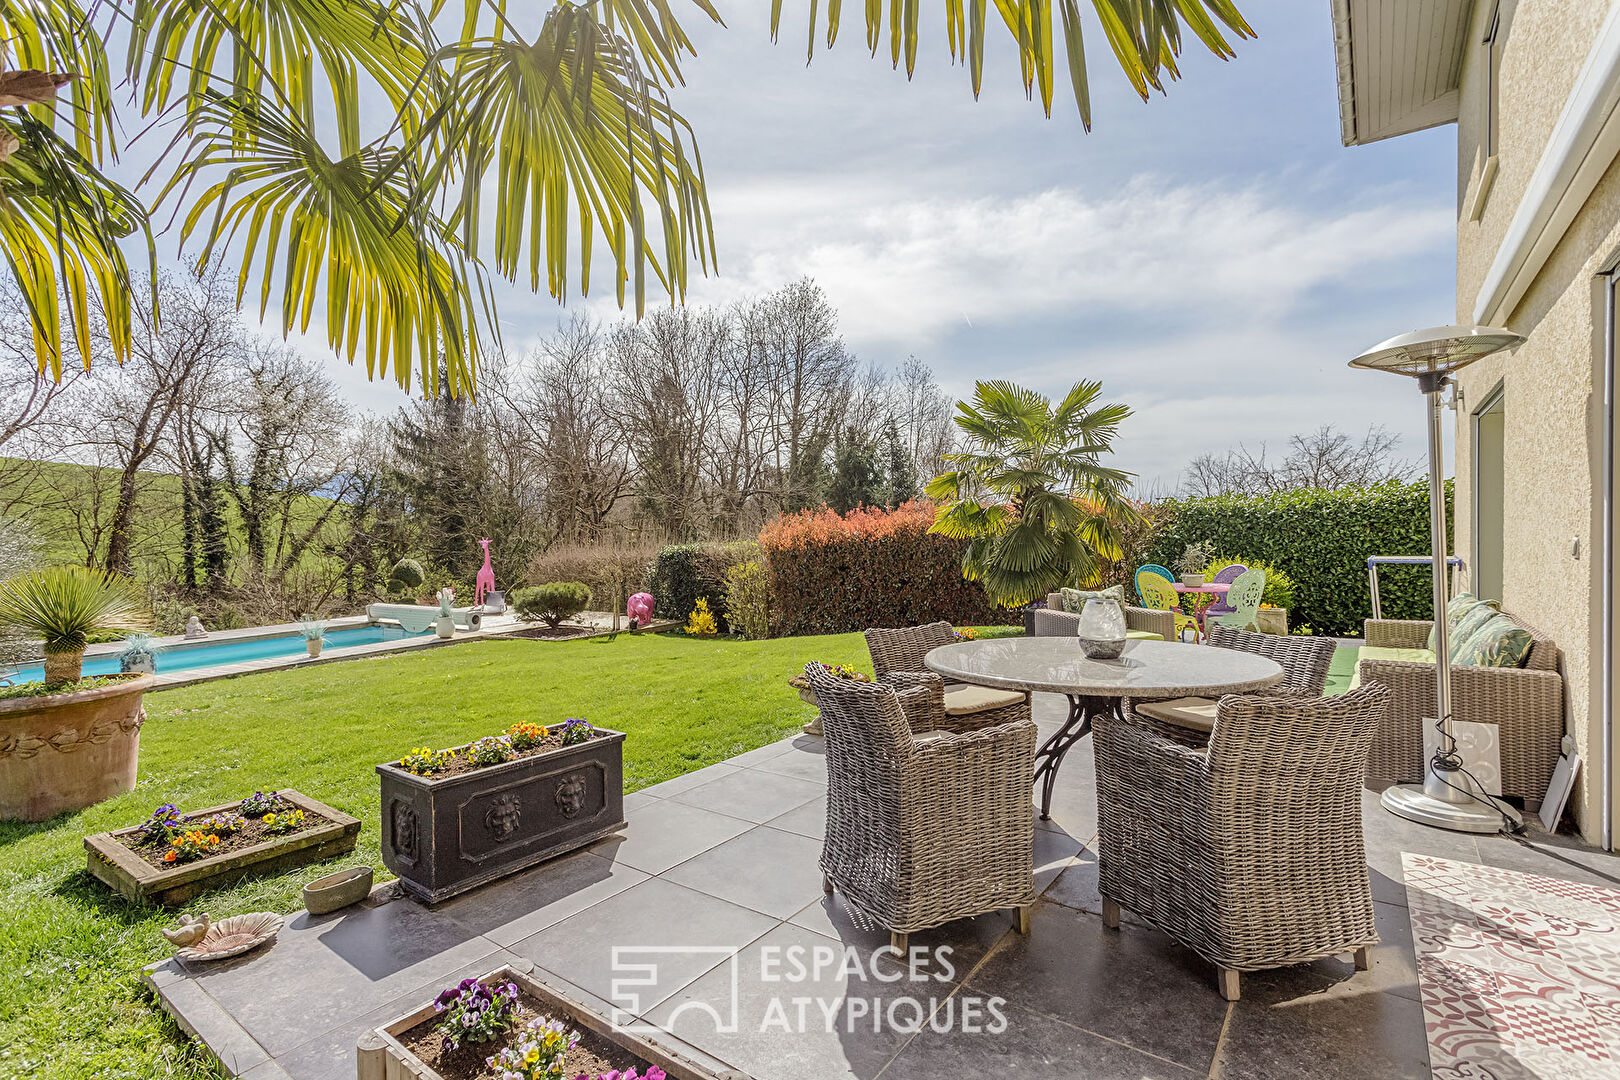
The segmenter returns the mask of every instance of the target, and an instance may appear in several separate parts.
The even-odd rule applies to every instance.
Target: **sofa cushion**
[[[1132,705],[1136,712],[1162,722],[1205,733],[1212,733],[1217,713],[1217,699],[1198,697],[1185,697],[1161,701],[1136,702]]]
[[[1016,705],[1025,700],[1025,695],[1020,692],[973,686],[967,686],[944,693],[945,713],[955,716],[965,716]]]
[[[1361,648],[1357,656],[1357,663],[1349,685],[1349,689],[1356,689],[1361,684],[1361,663],[1368,661],[1389,661],[1434,664],[1437,658],[1435,653],[1429,649],[1378,647],[1367,646]]]
[[[1472,632],[1499,611],[1500,605],[1498,601],[1479,598],[1468,592],[1462,592],[1451,598],[1446,607],[1450,648],[1448,652],[1455,661],[1457,655],[1456,644],[1460,638]],[[1436,630],[1431,626],[1427,647],[1431,652],[1436,650]]]
[[[1127,640],[1149,640],[1160,641],[1164,640],[1163,635],[1145,630],[1127,630],[1126,635]]]
[[[1104,589],[1094,591],[1069,588],[1061,588],[1063,611],[1075,614],[1082,613],[1087,600],[1094,598],[1112,599],[1124,604],[1126,600],[1123,585],[1115,585]]]
[[[1507,614],[1495,614],[1459,641],[1451,649],[1454,666],[1523,667],[1529,656],[1534,640],[1531,632],[1517,625]]]

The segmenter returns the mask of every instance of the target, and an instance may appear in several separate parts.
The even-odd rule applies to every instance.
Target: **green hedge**
[[[1149,549],[1148,560],[1172,567],[1188,543],[1203,542],[1221,556],[1262,560],[1280,568],[1296,582],[1296,598],[1289,622],[1319,634],[1360,637],[1363,620],[1372,616],[1365,559],[1373,555],[1421,555],[1430,549],[1428,481],[1407,485],[1393,484],[1367,489],[1308,489],[1261,496],[1231,496],[1167,501],[1164,506],[1173,522]],[[1382,613],[1385,618],[1428,619],[1432,611],[1430,577],[1427,567],[1382,567],[1379,573]],[[1451,483],[1447,482],[1447,515],[1451,517]]]
[[[734,565],[758,554],[758,545],[746,541],[728,544],[709,543],[670,545],[660,549],[652,564],[649,583],[657,616],[685,622],[700,598],[707,598],[709,610],[714,614],[720,633],[728,632],[726,617],[726,573]]]

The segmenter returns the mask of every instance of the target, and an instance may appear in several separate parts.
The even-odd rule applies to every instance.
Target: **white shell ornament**
[[[259,912],[229,917],[212,924],[197,943],[177,951],[177,958],[191,962],[217,960],[241,954],[274,939],[284,924],[283,916],[265,912]]]

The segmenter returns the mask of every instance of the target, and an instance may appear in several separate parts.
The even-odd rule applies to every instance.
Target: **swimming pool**
[[[166,647],[155,654],[156,673],[170,673],[240,663],[248,661],[299,655],[307,652],[303,635],[295,633],[263,638],[197,642]],[[348,629],[329,631],[324,638],[326,650],[427,636],[432,630],[411,634],[396,626],[363,626]],[[84,676],[114,674],[120,670],[116,654],[86,657],[83,667]],[[21,667],[17,682],[39,681],[44,677],[42,664]]]

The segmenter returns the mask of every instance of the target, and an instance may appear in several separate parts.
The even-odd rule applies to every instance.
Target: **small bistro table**
[[[1187,696],[1214,697],[1264,689],[1282,680],[1284,671],[1276,662],[1256,654],[1207,646],[1148,640],[1130,640],[1119,660],[1088,660],[1074,636],[1008,638],[956,643],[935,648],[923,660],[928,669],[950,680],[1002,689],[1059,693],[1069,698],[1069,716],[1061,727],[1039,747],[1034,779],[1041,784],[1040,818],[1047,819],[1059,768],[1068,750],[1091,731],[1092,719],[1098,715],[1122,716],[1123,700],[1164,700]]]

